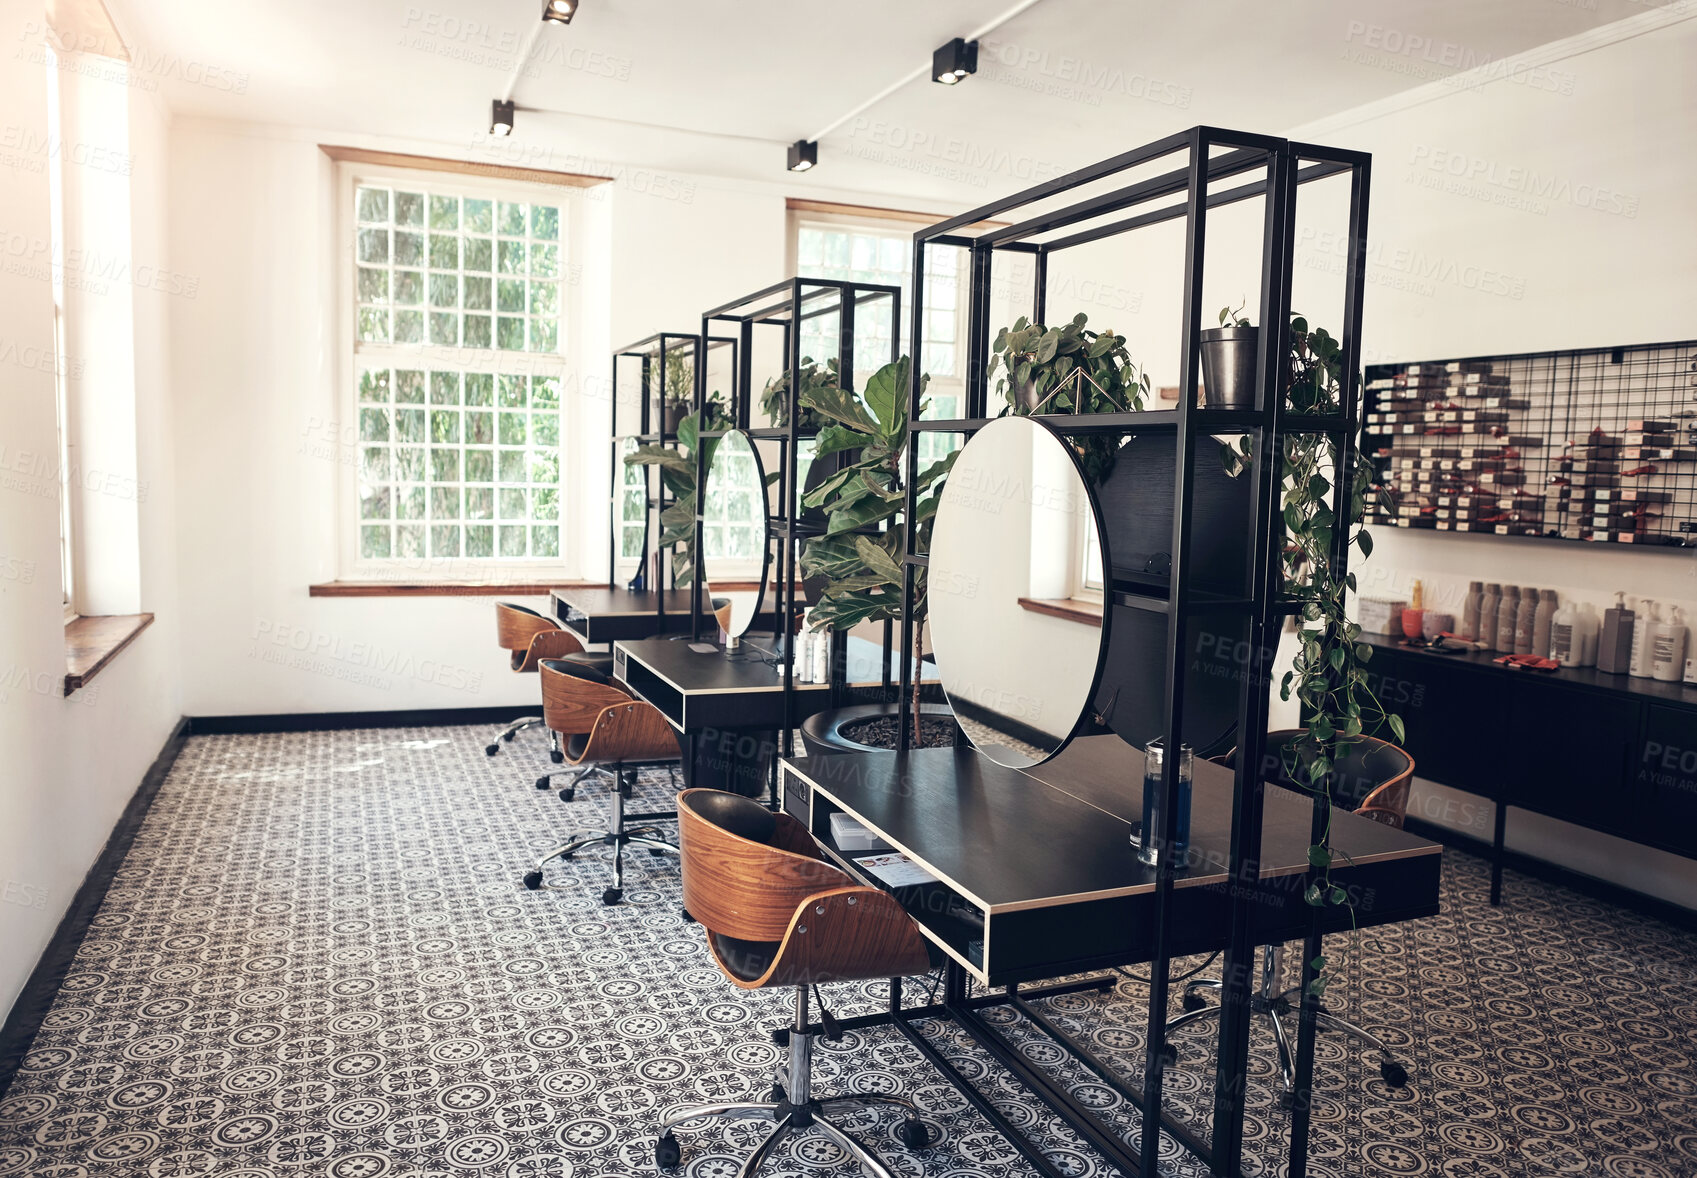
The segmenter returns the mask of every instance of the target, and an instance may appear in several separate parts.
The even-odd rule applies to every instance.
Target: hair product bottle
[[[1477,630],[1472,637],[1487,649],[1494,646],[1496,612],[1500,603],[1501,591],[1498,583],[1487,583],[1481,597]]]
[[[1652,677],[1651,645],[1654,630],[1660,619],[1655,601],[1645,598],[1640,603],[1641,608],[1635,621],[1629,664],[1629,674],[1635,677]]]
[[[1600,638],[1597,667],[1601,670],[1609,673],[1622,674],[1626,673],[1630,664],[1634,611],[1624,605],[1624,592],[1616,591],[1616,604],[1605,612]]]
[[[1681,607],[1676,606],[1671,609],[1671,617],[1656,626],[1652,646],[1652,673],[1654,679],[1667,682],[1679,682],[1682,676],[1687,642],[1687,631]]]
[[[1528,587],[1520,596],[1515,618],[1514,650],[1515,654],[1530,654],[1533,650],[1533,641],[1536,625],[1536,618],[1541,599],[1539,591]]]
[[[1531,652],[1541,657],[1549,657],[1551,622],[1559,604],[1558,596],[1555,590],[1547,589],[1541,591],[1535,614],[1534,631]]]
[[[1577,666],[1578,646],[1577,640],[1578,608],[1570,601],[1561,605],[1552,617],[1550,657],[1563,666]]]
[[[1600,619],[1592,603],[1586,603],[1580,607],[1579,616],[1575,626],[1576,634],[1575,642],[1580,652],[1576,665],[1583,667],[1594,666],[1596,661],[1600,624]]]
[[[1503,587],[1501,601],[1498,608],[1494,623],[1492,646],[1496,651],[1504,653],[1514,653],[1514,629],[1519,603],[1519,590],[1516,586],[1508,585]]]
[[[1469,640],[1475,640],[1479,637],[1481,604],[1484,595],[1482,581],[1471,581],[1464,601],[1460,632],[1462,637]]]

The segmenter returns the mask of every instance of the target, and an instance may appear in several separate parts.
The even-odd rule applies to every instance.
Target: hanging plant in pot
[[[1203,378],[1203,403],[1210,409],[1253,409],[1254,403],[1258,332],[1249,319],[1241,317],[1242,303],[1237,308],[1225,307],[1218,313],[1219,326],[1201,331],[1200,356]]]
[[[1285,597],[1297,604],[1298,646],[1291,669],[1282,678],[1280,699],[1299,701],[1303,714],[1302,733],[1284,748],[1286,777],[1332,804],[1337,765],[1353,741],[1386,727],[1399,744],[1404,738],[1403,720],[1384,709],[1365,670],[1373,649],[1361,641],[1362,628],[1349,617],[1346,596],[1356,588],[1355,573],[1342,574],[1334,557],[1340,533],[1366,557],[1373,551],[1371,537],[1363,523],[1374,479],[1371,461],[1357,451],[1353,470],[1342,472],[1339,440],[1325,433],[1295,433],[1284,436],[1281,463],[1282,584]],[[1341,413],[1342,355],[1339,345],[1324,329],[1310,329],[1305,319],[1295,315],[1290,324],[1285,405],[1294,414]],[[1328,837],[1307,850],[1315,876],[1304,897],[1309,906],[1350,909],[1348,894],[1331,880],[1333,860]],[[1317,995],[1323,992],[1341,962],[1323,957],[1308,963],[1314,975],[1308,986]],[[1342,501],[1345,514],[1340,520],[1332,503],[1334,479],[1349,479]]]
[[[1130,358],[1125,338],[1109,330],[1098,332],[1086,329],[1087,316],[1081,312],[1065,325],[1050,328],[1021,317],[1010,327],[999,330],[995,339],[987,377],[1002,371],[996,391],[1007,403],[1004,411],[1023,416],[1037,414],[1124,413],[1142,411],[1150,388],[1150,379]],[[1072,439],[1087,475],[1096,486],[1104,483],[1112,472],[1120,438],[1114,435],[1092,435]]]
[[[910,361],[906,356],[880,369],[867,381],[861,397],[833,385],[816,387],[803,393],[803,403],[827,422],[818,434],[816,457],[842,452],[850,460],[801,498],[803,506],[823,511],[826,521],[825,534],[806,542],[799,557],[803,576],[828,580],[809,616],[814,625],[845,630],[861,623],[902,620],[905,488],[903,478],[907,432]],[[918,549],[927,549],[941,482],[955,462],[957,451],[921,470],[915,485]],[[922,656],[924,622],[928,606],[926,569],[914,569],[914,650],[910,653],[916,664]],[[912,699],[916,743],[924,744],[922,718],[930,709],[922,705],[920,680],[915,675]]]

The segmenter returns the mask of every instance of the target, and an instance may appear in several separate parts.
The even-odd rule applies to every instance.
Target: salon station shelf
[[[702,642],[711,649],[697,650],[695,643],[662,638],[618,642],[614,648],[614,675],[633,692],[653,705],[682,733],[697,734],[710,730],[768,730],[781,728],[785,722],[784,665],[759,641],[747,638],[734,653]],[[848,690],[879,688],[886,682],[884,649],[878,644],[851,635],[847,637],[843,687]],[[833,706],[832,685],[795,682],[792,686],[795,722]],[[927,662],[921,671],[925,682],[936,682],[936,668]],[[899,675],[899,669],[891,666],[890,679]]]
[[[781,772],[801,778],[811,792],[810,831],[846,869],[869,884],[891,890],[853,860],[870,852],[837,852],[831,837],[830,814],[844,811],[937,878],[937,883],[895,891],[928,936],[983,985],[998,986],[1152,959],[1155,870],[1140,863],[1130,837],[1142,809],[1143,753],[1112,735],[1078,738],[1052,760],[1024,770],[998,764],[969,747],[852,754],[784,761]],[[1364,928],[1438,913],[1441,845],[1340,810],[1333,810],[1334,844],[1342,861],[1333,879],[1355,897],[1355,924]],[[1233,773],[1209,762],[1195,765],[1191,848],[1185,865],[1175,872],[1173,955],[1222,948],[1231,914],[1226,888],[1231,840]],[[1276,787],[1267,791],[1262,833],[1263,869],[1254,887],[1254,943],[1279,943],[1304,934],[1310,909],[1303,901],[1312,810],[1307,798]],[[1350,913],[1337,910],[1328,931],[1350,928]],[[1035,846],[1062,853],[1030,854]]]
[[[1363,639],[1375,649],[1368,669],[1387,708],[1403,716],[1407,749],[1416,761],[1419,777],[1495,802],[1492,902],[1500,901],[1506,809],[1514,807],[1680,855],[1697,858],[1697,696],[1697,687],[1601,672],[1594,668],[1566,668],[1551,672],[1518,671],[1496,664],[1488,651],[1443,656],[1403,645],[1388,637],[1366,635]],[[1504,731],[1535,734],[1530,740],[1503,740]],[[1450,833],[1432,825],[1421,828],[1436,835]]]

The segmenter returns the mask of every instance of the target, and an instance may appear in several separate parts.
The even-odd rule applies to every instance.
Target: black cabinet
[[[1401,647],[1387,638],[1368,640],[1375,650],[1368,666],[1369,682],[1387,710],[1403,717],[1406,743],[1419,777],[1489,799],[1500,807],[1517,808],[1697,859],[1697,688],[1576,669],[1545,673],[1516,671],[1494,664],[1492,654],[1437,655]],[[1502,825],[1499,820],[1494,841],[1495,875],[1500,879]]]
[[[1697,858],[1697,711],[1652,704],[1646,710],[1642,738],[1632,751],[1630,769],[1633,787],[1643,799],[1641,826],[1647,843],[1684,855]]]

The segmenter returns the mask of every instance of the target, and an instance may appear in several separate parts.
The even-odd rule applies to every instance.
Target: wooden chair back
[[[681,754],[675,731],[658,710],[646,701],[630,700],[603,709],[593,722],[586,745],[580,755],[572,759],[574,764],[593,763],[640,763],[679,759]]]
[[[532,636],[528,648],[522,652],[513,651],[516,672],[536,672],[543,659],[559,658],[583,652],[584,648],[576,636],[567,630],[558,628],[539,631]]]
[[[1375,737],[1363,735],[1351,739],[1349,749],[1334,771],[1334,798],[1341,787],[1346,796],[1338,799],[1343,804],[1353,804],[1354,813],[1399,829],[1404,826],[1415,763],[1407,753],[1396,745]],[[1304,729],[1284,729],[1268,733],[1262,776],[1269,783],[1300,790],[1300,786],[1290,778],[1282,752],[1290,742],[1303,735]],[[1236,749],[1217,761],[1229,767],[1235,766]]]
[[[604,710],[632,703],[631,697],[616,687],[567,674],[544,664],[539,667],[542,695],[544,722],[549,729],[565,737],[591,734]]]
[[[551,619],[534,611],[506,602],[496,602],[497,639],[500,646],[510,652],[512,665],[515,670],[520,669],[533,638],[539,633],[558,630],[558,625]]]
[[[774,942],[782,939],[801,903],[819,892],[856,885],[847,874],[822,859],[804,827],[789,815],[767,811],[752,799],[705,789],[688,789],[677,796],[684,908],[711,933],[743,941]],[[727,815],[744,823],[740,834],[726,827]]]

